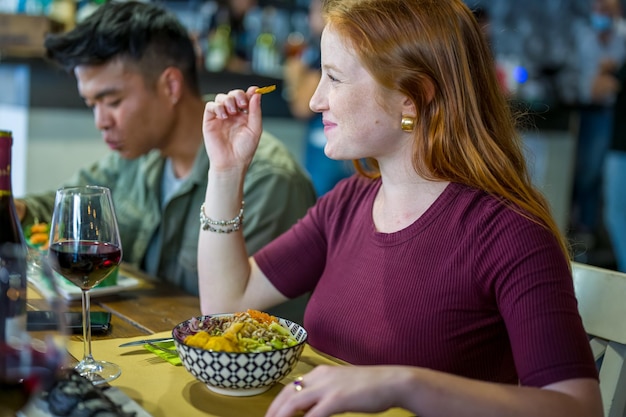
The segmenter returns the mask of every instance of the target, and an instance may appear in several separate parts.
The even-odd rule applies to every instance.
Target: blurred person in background
[[[228,47],[226,60],[215,68],[211,68],[211,64],[207,60],[207,70],[220,70],[225,69],[236,72],[249,72],[251,68],[252,52],[256,38],[260,32],[260,28],[249,27],[248,21],[260,20],[261,11],[256,0],[223,0],[218,3],[218,8],[208,23],[208,32],[206,36],[208,41],[208,48]],[[209,50],[206,53],[209,58],[214,51]],[[225,46],[218,43],[225,41],[229,42]],[[223,39],[217,39],[224,36],[228,36]]]
[[[605,160],[604,183],[604,220],[611,243],[616,263],[617,271],[626,272],[626,194],[623,181],[626,177],[626,64],[623,64],[617,74],[620,85],[613,110],[614,120],[610,148]]]
[[[589,25],[576,31],[578,48],[580,120],[578,130],[572,199],[571,231],[574,247],[581,243],[587,247],[581,248],[580,261],[588,262],[589,251],[593,250],[602,229],[602,188],[604,163],[611,139],[613,120],[613,106],[619,86],[616,72],[626,58],[626,37],[623,31],[617,30],[617,23],[621,17],[621,7],[617,0],[591,0],[591,13],[589,17]]]
[[[312,290],[304,321],[311,347],[356,366],[341,367],[320,366],[284,388],[267,411],[267,417],[311,416],[324,417],[348,411],[377,412],[394,406],[404,408],[421,417],[464,416],[602,417],[602,407],[597,370],[577,307],[567,243],[541,194],[531,183],[514,117],[497,80],[489,47],[474,16],[462,0],[327,0],[322,4],[326,24],[321,37],[322,76],[309,107],[322,114],[327,143],[324,151],[332,159],[357,161],[357,172],[326,193],[293,227],[250,257],[241,234],[233,227],[240,224],[242,182],[262,132],[261,98],[253,87],[216,95],[206,106],[203,123],[205,147],[211,161],[204,209],[206,217],[223,232],[201,231],[199,238],[200,301],[203,314],[266,308]]]
[[[48,57],[76,76],[79,94],[93,111],[94,121],[112,152],[93,165],[82,169],[62,185],[101,185],[111,189],[120,230],[125,261],[192,294],[198,294],[197,244],[200,227],[199,212],[203,202],[210,162],[203,148],[201,120],[205,104],[200,93],[194,48],[185,28],[173,14],[153,4],[130,1],[126,2],[107,2],[70,32],[49,36],[45,41]],[[247,250],[254,252],[294,224],[315,201],[315,192],[308,177],[282,143],[264,131],[260,149],[244,181],[243,199],[247,200],[246,225],[243,229]],[[36,219],[47,223],[52,215],[55,191],[40,195],[29,195],[15,202],[23,225],[30,224]]]
[[[320,38],[324,25],[321,9],[322,0],[311,0],[309,7],[308,19],[310,31],[310,36],[303,51],[299,54],[287,57],[284,66],[284,79],[286,91],[286,96],[291,112],[296,118],[306,121],[304,158],[306,171],[310,174],[318,196],[322,195],[334,187],[337,182],[355,172],[352,164],[348,161],[334,160],[325,155],[324,149],[326,142],[321,114],[312,111],[309,106],[309,102],[319,82],[321,74]]]
[[[286,11],[271,5],[259,5],[258,0],[220,0],[216,11],[208,23],[207,34],[200,37],[208,39],[206,54],[206,66],[209,71],[216,71],[227,70],[232,72],[245,73],[253,72],[265,75],[274,75],[282,57],[281,52],[289,33],[289,16]],[[213,58],[217,52],[215,48],[221,49],[228,48],[227,56],[223,62],[214,62]]]
[[[473,14],[481,28],[484,35],[493,53],[493,42],[491,22],[491,18],[489,10],[484,7],[476,6],[471,9]],[[494,63],[496,70],[496,74],[501,87],[506,94],[510,94],[507,84],[505,71],[495,58],[495,56],[493,57]]]

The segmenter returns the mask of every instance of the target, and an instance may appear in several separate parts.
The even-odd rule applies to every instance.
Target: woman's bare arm
[[[262,131],[261,119],[260,94],[253,94],[257,87],[250,87],[247,91],[239,90],[217,95],[214,101],[207,103],[203,120],[203,130],[205,147],[210,160],[208,183],[203,210],[206,217],[215,221],[235,219],[242,207],[243,185],[246,172],[258,145]],[[210,224],[200,229],[198,251],[198,267],[201,308],[203,314],[239,311],[249,308],[263,309],[287,300],[272,285],[248,255],[241,228],[233,231],[233,225],[222,226]]]

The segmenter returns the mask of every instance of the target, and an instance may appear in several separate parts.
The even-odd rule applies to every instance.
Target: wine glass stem
[[[81,289],[82,297],[82,305],[83,327],[84,351],[84,359],[89,361],[93,361],[91,346],[91,333],[90,310],[90,296],[88,290]]]

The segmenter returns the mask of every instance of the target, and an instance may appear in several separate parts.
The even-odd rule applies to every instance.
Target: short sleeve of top
[[[373,202],[381,183],[355,175],[342,181],[331,191],[323,196],[301,221],[255,255],[256,262],[275,287],[289,298],[312,290],[304,320],[311,346],[354,364],[399,364],[419,366],[485,381],[540,386],[572,378],[597,378],[596,368],[577,308],[568,260],[561,252],[557,240],[547,230],[496,198],[478,190],[452,183],[421,217],[406,228],[394,233],[380,233],[376,229],[371,216]]]

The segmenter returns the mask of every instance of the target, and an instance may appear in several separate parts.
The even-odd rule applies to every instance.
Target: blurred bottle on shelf
[[[73,29],[76,23],[77,13],[77,3],[73,0],[53,0],[50,5],[48,16],[53,20],[63,25],[63,30],[66,31]]]
[[[285,60],[292,58],[300,58],[307,46],[305,36],[301,32],[295,31],[289,34],[284,50]]]
[[[75,19],[77,23],[79,23],[86,19],[86,18],[97,10],[101,5],[105,3],[105,0],[78,0],[76,7],[76,17]]]
[[[230,26],[221,23],[214,32],[209,35],[208,44],[205,60],[205,67],[208,71],[217,72],[224,70],[227,65],[231,55],[231,31]]]
[[[252,55],[252,71],[261,75],[280,77],[282,73],[282,63],[289,33],[292,33],[289,20],[289,14],[285,11],[273,6],[266,6],[262,8],[261,19],[261,33],[257,36]]]
[[[276,44],[276,39],[274,35],[270,33],[261,33],[257,38],[255,46],[253,50],[252,59],[252,71],[258,74],[271,76],[280,71],[280,56]]]

